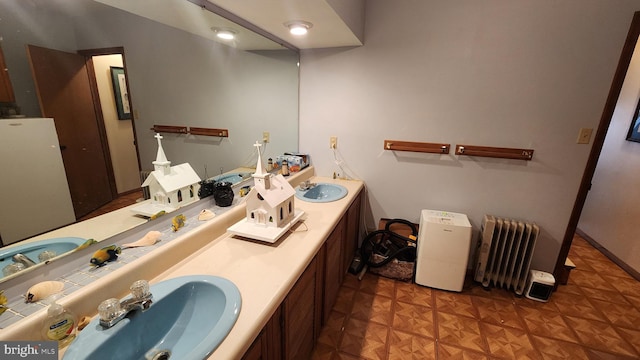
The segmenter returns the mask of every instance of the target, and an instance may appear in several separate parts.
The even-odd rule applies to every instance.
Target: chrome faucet
[[[305,191],[310,189],[314,187],[317,184],[313,183],[312,183],[308,180],[304,180],[300,185],[300,189]]]
[[[14,255],[13,254],[12,259],[14,262],[23,264],[26,268],[36,265],[36,263],[28,257],[22,253],[18,253]]]
[[[100,325],[105,328],[109,328],[113,326],[128,315],[131,312],[136,310],[145,311],[152,305],[152,295],[149,291],[149,286],[147,281],[143,280],[138,280],[132,284],[130,288],[132,297],[121,302],[117,299],[113,298],[103,301],[98,307],[98,311],[100,318]]]

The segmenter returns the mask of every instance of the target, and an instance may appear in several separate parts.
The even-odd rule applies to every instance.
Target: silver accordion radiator
[[[531,261],[535,246],[540,230],[536,224],[488,215],[485,215],[481,226],[481,239],[479,239],[474,279],[485,287],[493,286],[511,289],[518,295],[522,295],[525,289],[527,277],[529,273]]]

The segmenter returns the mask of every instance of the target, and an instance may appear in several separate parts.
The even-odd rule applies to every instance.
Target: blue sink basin
[[[229,173],[216,176],[213,179],[217,182],[228,182],[232,184],[233,185],[238,183],[249,177],[252,174],[248,173],[234,172],[236,173]]]
[[[147,311],[135,310],[111,328],[104,328],[100,325],[98,316],[83,330],[71,344],[65,354],[63,359],[139,359],[152,358],[156,354],[166,351],[170,353],[170,359],[203,359],[209,356],[220,344],[231,330],[238,318],[241,306],[241,296],[236,286],[228,280],[220,277],[202,275],[181,277],[168,280],[149,286],[153,297],[153,302]]]
[[[86,239],[75,237],[65,237],[61,238],[54,238],[35,241],[12,247],[5,248],[0,251],[0,270],[1,270],[6,266],[13,263],[12,257],[16,254],[20,253],[26,256],[36,263],[40,262],[38,256],[45,251],[53,251],[56,255],[60,255],[76,248],[80,245],[84,243]],[[0,271],[0,278],[4,277],[3,276],[2,272]]]
[[[347,195],[348,191],[344,186],[337,184],[323,183],[319,183],[307,190],[303,190],[297,187],[295,196],[303,201],[323,203],[335,201],[341,199]]]

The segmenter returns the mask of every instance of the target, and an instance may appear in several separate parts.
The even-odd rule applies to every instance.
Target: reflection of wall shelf
[[[525,160],[532,160],[534,149],[505,148],[480,146],[466,145],[456,145],[455,155],[461,155],[474,156],[498,158]]]
[[[450,144],[435,143],[413,142],[390,140],[384,140],[384,150],[401,151],[418,152],[429,153],[448,154],[450,150]]]
[[[176,133],[181,134],[202,135],[206,136],[227,137],[230,135],[228,129],[205,128],[195,127],[180,126],[160,125],[153,125],[151,130],[158,133]]]
[[[216,137],[228,137],[229,135],[228,129],[205,128],[194,127],[190,127],[189,129],[189,133],[193,135],[218,136]]]
[[[188,133],[188,128],[185,126],[179,126],[159,125],[155,125],[155,123],[151,129],[152,131],[159,133],[181,133],[185,134]]]

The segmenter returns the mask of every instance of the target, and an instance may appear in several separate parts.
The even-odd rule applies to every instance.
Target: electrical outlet
[[[264,132],[263,133],[263,139],[262,137],[263,143],[269,143],[270,141],[270,133],[266,131]]]
[[[336,149],[337,147],[337,137],[335,136],[331,136],[330,139],[330,149]]]
[[[577,139],[577,144],[589,144],[593,130],[592,128],[581,128]]]

